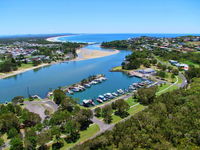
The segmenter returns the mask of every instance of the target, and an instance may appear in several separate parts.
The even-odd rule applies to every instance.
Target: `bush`
[[[64,146],[64,143],[60,141],[61,142],[57,142],[53,144],[52,145],[52,150],[58,150]]]

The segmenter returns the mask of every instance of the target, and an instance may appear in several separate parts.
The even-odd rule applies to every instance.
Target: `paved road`
[[[187,80],[183,74],[179,73],[179,77],[182,78],[182,83],[179,85],[177,85],[181,88],[185,87],[187,84]]]
[[[94,117],[90,120],[93,122],[98,125],[100,129],[100,133],[102,133],[111,128],[115,125],[113,124],[107,124],[103,122],[103,121],[98,119],[97,117],[93,116]],[[115,100],[123,99],[127,99],[131,97],[132,96],[134,95],[132,94],[128,94],[130,95],[125,95],[121,96],[118,98],[117,98],[114,100],[108,102],[103,105],[99,106],[101,108],[111,104],[111,103],[117,101]],[[90,109],[92,110],[92,111],[94,115],[94,112],[95,108]]]

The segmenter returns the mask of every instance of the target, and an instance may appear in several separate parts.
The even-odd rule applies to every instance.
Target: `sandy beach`
[[[59,38],[69,36],[74,36],[72,35],[66,35],[62,36],[59,36],[47,38],[46,40],[50,42],[64,42],[60,40],[59,39]]]
[[[55,62],[49,63],[51,64],[46,63],[36,66],[24,69],[20,69],[16,71],[14,71],[7,73],[0,73],[0,79],[6,78],[9,77],[26,72],[32,70],[43,67],[50,65],[56,64],[64,62],[75,61],[79,61],[91,59],[103,57],[116,54],[119,53],[119,50],[108,51],[94,50],[90,50],[85,48],[81,48],[76,51],[78,55],[78,57],[74,59],[67,61],[61,61]],[[58,38],[63,37],[67,37],[65,36],[58,36],[60,37],[55,37],[47,38],[46,40],[53,42],[57,42],[59,41]]]

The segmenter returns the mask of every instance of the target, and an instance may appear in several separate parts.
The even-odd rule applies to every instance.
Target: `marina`
[[[85,106],[86,107],[94,106],[105,102],[111,100],[115,99],[116,98],[125,94],[132,93],[136,92],[138,89],[150,86],[155,86],[154,82],[149,80],[144,80],[138,83],[133,83],[126,89],[119,89],[114,92],[110,93],[107,93],[100,95],[96,98],[90,99],[84,99],[81,105]]]

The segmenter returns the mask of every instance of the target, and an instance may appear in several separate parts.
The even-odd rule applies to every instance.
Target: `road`
[[[177,85],[181,88],[185,87],[188,83],[187,84],[187,79],[185,77],[182,73],[179,73],[179,77],[182,79],[182,83],[179,85]]]
[[[181,77],[183,82],[179,85],[177,86],[180,88],[182,88],[186,86],[187,84],[187,80],[183,74],[181,73],[179,73],[178,77],[179,75],[180,79]],[[170,66],[172,65],[164,62],[163,62],[157,58],[155,57],[157,56],[153,55],[156,60],[163,65]]]
[[[94,138],[106,131],[108,130],[112,130],[114,126],[118,123],[123,122],[132,117],[134,115],[129,115],[129,116],[123,119],[116,123],[111,124],[107,124],[105,123],[101,120],[95,117],[92,118],[92,120],[94,123],[99,125],[100,129],[100,131],[93,136],[88,139],[89,140]],[[140,104],[138,103],[130,107],[131,108],[136,106]],[[146,106],[144,109],[147,108]],[[81,144],[80,142],[78,145]]]

